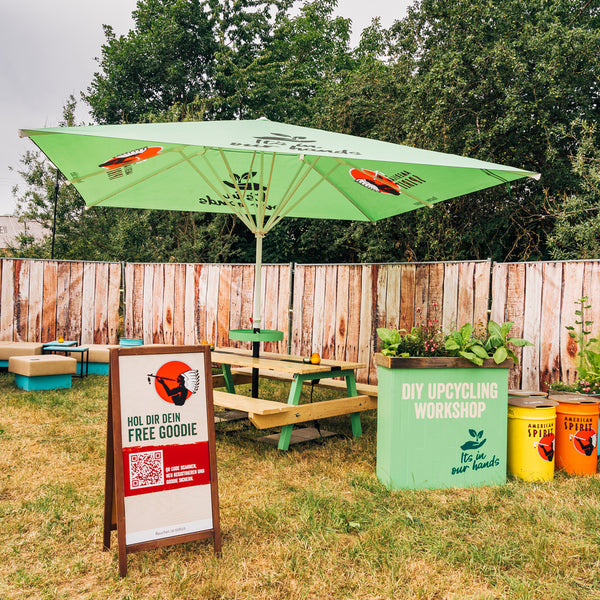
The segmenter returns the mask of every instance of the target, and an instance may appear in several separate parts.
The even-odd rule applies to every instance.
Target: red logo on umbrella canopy
[[[155,146],[157,147],[146,147],[138,149],[116,156],[98,166],[105,168],[109,171],[116,168],[129,164],[143,161],[153,157],[160,153],[162,147]]]
[[[351,169],[350,174],[356,182],[371,190],[387,194],[396,195],[400,195],[401,191],[398,185],[381,173],[365,169]]]

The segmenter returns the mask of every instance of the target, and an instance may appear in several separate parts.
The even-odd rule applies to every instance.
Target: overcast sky
[[[71,93],[79,100],[81,91],[86,89],[97,67],[94,58],[99,56],[104,37],[102,24],[112,25],[117,36],[128,32],[133,25],[131,14],[136,5],[136,0],[26,0],[3,2],[0,19],[0,97],[2,105],[0,109],[0,215],[12,214],[16,206],[11,191],[15,184],[23,184],[18,174],[9,171],[9,167],[20,168],[19,160],[25,151],[35,149],[32,141],[18,138],[17,129],[57,126],[62,117],[62,109]],[[337,14],[352,19],[353,39],[370,23],[372,18],[380,16],[383,27],[389,27],[395,20],[403,17],[412,0],[339,0]],[[89,117],[82,102],[79,118],[85,120]]]

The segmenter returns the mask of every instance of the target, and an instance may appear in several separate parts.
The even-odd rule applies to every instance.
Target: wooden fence
[[[125,310],[124,331],[125,337],[143,338],[145,343],[186,344],[198,344],[205,340],[219,346],[244,344],[229,342],[228,333],[229,329],[247,329],[252,327],[252,319],[254,276],[254,265],[192,264],[127,264],[125,268]],[[288,317],[290,293],[291,265],[264,265],[262,275],[262,329],[284,330],[284,342],[265,344],[265,351],[286,352],[288,340]]]
[[[491,263],[487,262],[415,263],[387,265],[296,265],[294,274],[291,354],[307,355],[316,350],[327,358],[365,362],[368,366],[357,374],[360,381],[374,383],[377,377],[373,354],[377,349],[376,329],[380,327],[409,329],[413,326],[430,322],[446,329],[469,322],[487,322]]]
[[[492,283],[491,319],[497,321],[514,321],[513,334],[531,341],[535,345],[518,350],[520,362],[510,373],[510,386],[519,389],[531,390],[546,389],[547,383],[558,380],[573,382],[576,378],[576,360],[577,346],[569,336],[565,326],[575,326],[577,305],[575,301],[586,295],[592,307],[583,314],[585,320],[594,322],[592,328],[597,336],[600,325],[600,261],[565,261],[567,262],[499,263],[493,266]]]
[[[53,340],[62,335],[66,339],[75,339],[87,343],[101,343],[116,342],[119,325],[119,312],[121,269],[120,263],[104,263],[2,259],[0,281],[0,341],[23,341],[44,342]]]
[[[575,324],[576,299],[588,295],[592,306],[584,317],[600,326],[600,261],[575,261],[536,263],[463,262],[348,265],[263,265],[263,328],[283,330],[283,342],[265,344],[265,350],[303,355],[316,351],[324,357],[364,362],[368,366],[358,373],[359,381],[376,383],[376,370],[372,359],[377,348],[377,327],[406,328],[430,321],[445,330],[469,322],[485,324],[489,314],[494,321],[515,321],[511,334],[532,341],[535,345],[518,351],[520,364],[511,370],[510,385],[514,388],[537,390],[554,380],[574,381],[577,350],[565,327]],[[254,265],[190,264],[126,264],[2,259],[0,283],[0,340],[49,341],[61,335],[88,343],[118,343],[118,336],[143,338],[145,343],[194,344],[207,340],[220,346],[248,344],[228,342],[229,329],[252,328]]]

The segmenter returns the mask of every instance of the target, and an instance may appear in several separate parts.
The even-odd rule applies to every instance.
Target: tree
[[[573,171],[581,180],[581,192],[577,194],[567,194],[555,200],[552,213],[557,221],[549,237],[549,249],[552,259],[588,259],[600,257],[600,148],[597,144],[598,134],[596,124],[578,120],[572,127],[571,136],[577,149],[576,154],[570,156]]]
[[[99,62],[101,70],[95,74],[84,98],[91,108],[93,117],[99,123],[140,122],[152,115],[164,113],[176,105],[185,106],[194,102],[201,102],[208,117],[230,118],[242,116],[234,98],[239,89],[236,79],[255,59],[272,37],[274,24],[291,4],[288,0],[140,0],[133,14],[135,26],[126,36],[116,37],[110,26],[105,26],[106,43],[102,48],[102,56]]]
[[[600,116],[600,90],[597,58],[600,54],[600,10],[596,3],[579,0],[504,0],[501,11],[492,0],[420,0],[409,11],[409,15],[386,30],[376,20],[363,33],[358,49],[349,51],[349,20],[332,16],[336,0],[318,0],[305,4],[297,15],[291,17],[289,0],[139,0],[134,16],[135,28],[117,39],[108,26],[99,70],[84,96],[97,122],[108,122],[267,117],[284,121],[483,159],[542,172],[542,182],[524,181],[459,198],[374,224],[286,219],[265,240],[265,260],[374,261],[471,259],[513,260],[550,258],[560,251],[571,257],[596,218],[597,188],[590,188],[590,172],[574,166],[574,157],[592,157],[600,145],[599,132],[589,124],[585,132],[577,123],[597,124]],[[172,213],[121,213],[113,209],[83,212],[81,200],[74,197],[64,217],[64,231],[75,224],[93,241],[95,233],[102,241],[89,249],[95,255],[130,256],[133,245],[140,260],[242,260],[253,257],[254,241],[250,233],[230,216]],[[31,156],[26,169],[41,185],[30,199],[49,211],[52,172],[39,179],[41,168]],[[597,252],[590,239],[584,252]]]
[[[547,240],[554,223],[547,200],[578,189],[582,180],[572,171],[568,156],[574,153],[573,140],[564,133],[575,119],[599,120],[600,105],[597,58],[600,54],[600,16],[597,4],[578,0],[506,0],[500,9],[492,0],[422,0],[386,33],[371,29],[362,63],[343,82],[324,91],[321,122],[330,121],[352,133],[523,167],[543,173],[540,185],[527,181],[512,185],[511,193],[499,188],[437,205],[433,210],[422,210],[375,227],[377,239],[368,241],[365,257],[375,260],[370,248],[388,248],[390,261],[412,256],[417,259],[493,258],[497,260],[546,258],[550,255]],[[369,235],[364,225],[355,226],[363,240]]]

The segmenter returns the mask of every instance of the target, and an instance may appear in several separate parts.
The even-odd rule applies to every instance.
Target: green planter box
[[[394,358],[376,354],[378,374],[377,477],[389,489],[408,489],[466,487],[505,483],[506,479],[508,371],[513,362],[508,360],[498,366],[491,359],[479,368],[463,358]]]

